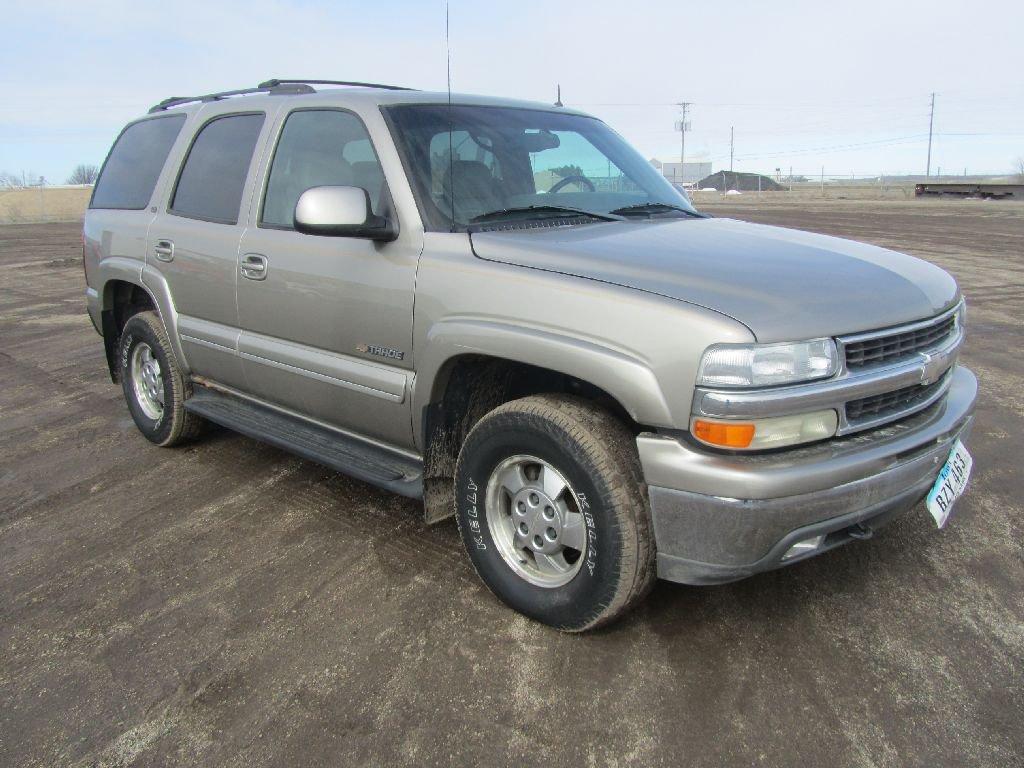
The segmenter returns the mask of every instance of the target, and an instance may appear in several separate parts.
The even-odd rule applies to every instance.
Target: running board
[[[423,495],[422,462],[392,450],[278,411],[257,403],[203,386],[195,386],[193,396],[184,402],[184,408],[211,421],[252,438],[291,452],[345,474],[407,497],[420,499]]]

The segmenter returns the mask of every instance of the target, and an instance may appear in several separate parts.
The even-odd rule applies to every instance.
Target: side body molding
[[[417,443],[422,445],[421,425],[418,416],[431,400],[435,382],[448,362],[459,356],[477,354],[545,368],[578,378],[604,390],[618,401],[634,420],[642,424],[671,424],[671,410],[652,370],[640,360],[623,352],[582,339],[543,330],[477,318],[452,318],[435,323],[428,331],[424,354],[417,364],[416,383],[413,399],[413,420]]]

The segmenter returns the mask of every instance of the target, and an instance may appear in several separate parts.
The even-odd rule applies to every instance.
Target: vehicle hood
[[[829,236],[727,219],[709,218],[599,223],[562,227],[472,233],[473,252],[482,259],[581,277],[641,290],[708,308],[731,317],[746,325],[760,342],[790,341],[877,329],[930,317],[954,305],[960,299],[957,284],[949,274],[926,261],[876,246]]]

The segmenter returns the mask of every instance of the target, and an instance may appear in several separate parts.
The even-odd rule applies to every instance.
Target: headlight
[[[759,387],[795,383],[829,377],[835,374],[838,369],[838,356],[835,343],[830,337],[797,343],[767,344],[725,344],[713,345],[706,350],[701,362],[697,382],[698,386],[729,387]]]

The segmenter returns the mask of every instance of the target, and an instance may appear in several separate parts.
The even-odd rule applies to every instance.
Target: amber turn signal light
[[[750,423],[733,423],[711,422],[698,419],[693,422],[694,435],[703,442],[714,445],[731,448],[745,448],[751,445],[755,432],[755,425]]]

